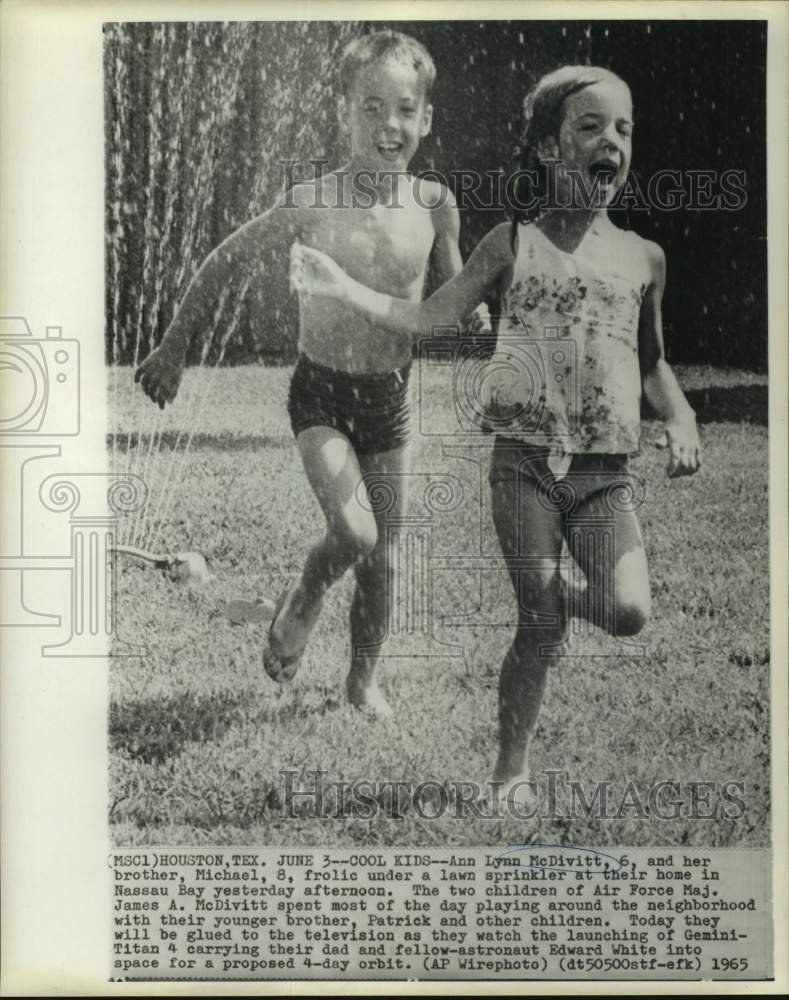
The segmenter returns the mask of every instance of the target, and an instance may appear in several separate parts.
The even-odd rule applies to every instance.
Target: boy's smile
[[[359,72],[351,95],[345,106],[344,116],[351,132],[352,164],[356,169],[385,171],[406,170],[422,138],[429,133],[432,119],[432,106],[426,102],[423,82],[418,71],[412,67],[394,60],[389,60],[384,63],[371,63]]]

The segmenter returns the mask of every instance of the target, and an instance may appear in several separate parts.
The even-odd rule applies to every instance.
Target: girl
[[[293,285],[303,294],[333,296],[396,331],[418,330],[418,336],[428,336],[433,326],[456,322],[494,289],[503,295],[503,314],[490,373],[492,415],[497,430],[490,473],[493,519],[518,602],[518,628],[502,665],[499,692],[500,745],[493,781],[503,784],[499,797],[529,798],[528,752],[544,691],[550,649],[564,638],[567,614],[559,565],[569,512],[575,518],[614,517],[613,546],[576,552],[588,584],[585,595],[574,595],[580,614],[601,606],[604,627],[615,635],[633,635],[642,628],[651,610],[647,566],[639,525],[632,505],[610,503],[611,485],[627,476],[628,454],[638,448],[640,389],[663,420],[670,452],[669,477],[695,473],[700,464],[700,447],[694,415],[664,357],[660,318],[666,259],[660,247],[613,225],[606,209],[625,180],[630,165],[633,123],[631,95],[625,83],[610,71],[593,67],[568,66],[544,76],[525,100],[525,128],[518,170],[513,178],[511,222],[497,227],[481,241],[462,272],[421,305],[396,299],[361,286],[322,253],[298,245],[293,251]],[[571,510],[550,500],[570,489]],[[551,490],[565,476],[564,488]]]

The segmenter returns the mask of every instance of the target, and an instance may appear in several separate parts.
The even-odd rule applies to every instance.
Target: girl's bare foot
[[[536,790],[531,780],[529,770],[515,777],[498,789],[498,810],[501,815],[507,815],[513,818],[528,818],[534,815],[538,800]]]
[[[513,767],[511,763],[500,758],[495,769],[493,779],[493,804],[501,816],[510,816],[514,818],[526,818],[533,815],[538,800],[536,788],[532,782],[529,765],[525,760],[517,767]]]

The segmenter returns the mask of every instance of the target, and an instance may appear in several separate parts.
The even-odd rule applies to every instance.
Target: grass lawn
[[[147,646],[147,655],[112,659],[109,726],[113,839],[117,845],[482,845],[512,844],[762,846],[769,845],[769,671],[766,377],[700,368],[676,370],[699,416],[705,454],[703,471],[692,479],[669,481],[665,475],[666,453],[653,447],[660,425],[645,421],[642,452],[630,467],[647,485],[641,516],[651,573],[654,615],[640,637],[644,655],[586,655],[601,648],[602,635],[578,643],[552,669],[531,759],[538,783],[557,782],[560,801],[528,819],[427,818],[411,803],[364,818],[339,807],[326,817],[281,815],[281,772],[324,770],[326,781],[484,782],[490,778],[496,749],[498,671],[514,622],[515,602],[503,566],[436,573],[433,597],[437,636],[460,647],[462,656],[392,657],[382,665],[382,684],[395,710],[395,720],[381,721],[344,704],[344,680],[349,654],[350,575],[330,592],[297,678],[285,688],[271,682],[260,665],[266,624],[233,625],[224,614],[225,601],[275,595],[298,571],[323,522],[300,465],[284,410],[290,368],[251,367],[188,372],[179,400],[162,415],[138,393],[132,398],[130,368],[110,372],[111,439],[118,466],[141,474],[151,489],[147,512],[121,524],[119,534],[148,548],[199,550],[207,559],[215,579],[193,589],[131,558],[117,558],[118,637]],[[464,503],[434,519],[435,555],[497,554],[484,479],[490,442],[445,454],[440,438],[416,436],[413,468],[425,476],[451,474],[464,485]],[[573,781],[586,789],[605,781],[617,815],[605,819],[571,812],[565,791]],[[741,815],[715,815],[718,791],[690,788],[689,782],[740,782]],[[644,809],[646,790],[659,781],[678,781],[676,817]],[[422,373],[424,420],[448,404],[447,379],[442,372]],[[693,794],[698,796],[696,815],[687,815]],[[627,798],[630,781],[643,799]]]

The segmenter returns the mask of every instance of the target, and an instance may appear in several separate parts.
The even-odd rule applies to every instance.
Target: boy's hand
[[[148,397],[163,410],[166,403],[172,403],[178,391],[184,367],[184,359],[180,354],[169,349],[163,343],[150,354],[139,366],[134,376],[135,382],[139,383]]]
[[[340,299],[344,299],[348,277],[345,271],[329,256],[311,247],[295,242],[291,250],[290,284],[293,291],[310,296],[320,296]]]
[[[696,425],[695,419],[692,415],[680,420],[668,421],[665,425],[666,443],[669,449],[669,461],[666,474],[671,478],[695,474],[701,466],[701,446]]]

